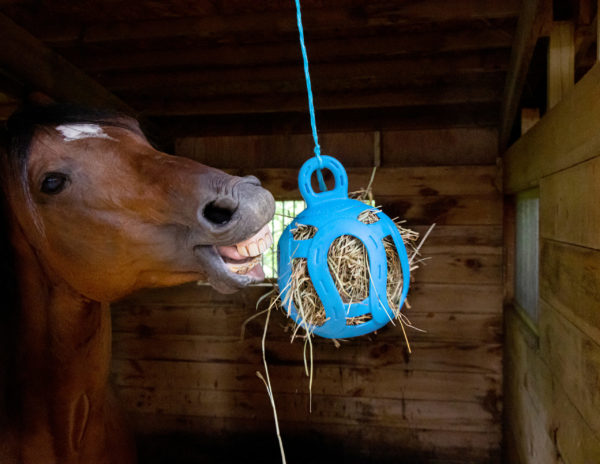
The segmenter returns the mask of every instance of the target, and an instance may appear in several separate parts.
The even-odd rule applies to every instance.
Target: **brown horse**
[[[150,145],[135,120],[108,112],[84,110],[62,105],[28,107],[13,116],[8,124],[2,171],[8,229],[6,236],[11,245],[2,257],[5,304],[0,317],[2,351],[0,358],[0,463],[70,464],[135,463],[135,454],[107,385],[111,344],[111,327],[108,303],[140,288],[173,285],[204,279],[221,292],[233,292],[263,278],[259,254],[272,244],[267,224],[274,212],[273,198],[254,177],[234,177],[190,160],[161,153]]]

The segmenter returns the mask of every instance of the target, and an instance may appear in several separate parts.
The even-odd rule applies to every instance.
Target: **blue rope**
[[[295,0],[297,15],[297,22],[299,33],[300,44],[303,58],[305,79],[307,88],[310,117],[313,138],[315,143],[314,152],[315,156],[318,160],[319,168],[316,172],[320,190],[325,192],[327,189],[321,169],[323,168],[320,146],[318,142],[315,114],[309,69],[307,53],[304,41],[304,33],[302,23],[300,4],[300,0]]]

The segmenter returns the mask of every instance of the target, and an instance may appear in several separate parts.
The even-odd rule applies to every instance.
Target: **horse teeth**
[[[255,243],[250,243],[248,246],[249,256],[257,256],[261,254],[258,247],[256,243],[254,242]]]
[[[260,253],[263,253],[267,248],[266,244],[264,239],[259,239],[258,242],[259,249]]]
[[[265,234],[265,241],[267,245],[267,248],[270,248],[273,244],[273,240],[272,236],[270,232],[267,232],[266,236]]]
[[[228,263],[227,266],[231,272],[238,274],[246,274],[261,262],[261,258],[262,257],[258,256],[253,259],[247,263],[240,264]]]
[[[249,252],[246,246],[241,245],[237,245],[237,250],[240,255],[246,257],[250,257]]]

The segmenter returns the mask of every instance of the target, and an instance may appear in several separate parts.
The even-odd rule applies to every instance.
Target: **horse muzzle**
[[[193,248],[196,257],[204,268],[209,282],[214,288],[223,293],[234,292],[252,283],[261,282],[264,278],[262,267],[262,254],[274,244],[268,224],[273,216],[275,207],[272,195],[260,186],[260,182],[252,176],[242,178],[231,177],[230,182],[215,189],[219,193],[204,203],[198,210],[198,220],[200,227],[198,244]]]

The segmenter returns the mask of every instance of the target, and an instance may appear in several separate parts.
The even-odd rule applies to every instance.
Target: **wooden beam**
[[[40,9],[32,22],[42,40],[55,43],[81,40],[87,43],[102,43],[114,41],[154,39],[185,36],[204,39],[233,38],[244,38],[256,42],[266,37],[287,35],[290,39],[298,35],[295,15],[291,3],[287,9],[238,14],[167,18],[136,21],[113,21],[98,22],[95,12],[91,11],[86,26],[48,20],[57,13],[48,9]],[[515,17],[518,10],[518,0],[454,0],[450,9],[446,0],[429,0],[425,2],[366,2],[359,9],[350,4],[335,7],[313,8],[307,7],[303,9],[304,28],[308,35],[316,38],[319,34],[331,36],[332,31],[342,30],[346,36],[368,28],[385,28],[396,29],[410,25],[419,25],[457,21],[473,21]]]
[[[515,193],[539,185],[541,178],[597,156],[600,151],[600,99],[594,97],[600,93],[600,66],[598,62],[575,86],[573,90],[564,98],[529,131],[509,148],[504,159],[504,184],[506,193]]]
[[[524,0],[522,6],[514,39],[508,72],[504,89],[501,114],[499,140],[499,152],[503,154],[509,144],[512,130],[530,64],[537,41],[541,34],[544,27],[549,21],[549,16],[552,10],[549,0]]]
[[[320,90],[315,99],[316,110],[341,110],[386,107],[410,107],[428,105],[442,105],[476,103],[496,103],[501,100],[498,88],[491,85],[468,85],[458,84],[432,86],[421,88],[392,88],[380,90],[358,91],[347,89],[342,92],[325,93]],[[298,112],[307,111],[306,90],[293,93],[268,93],[253,95],[246,94],[214,96],[174,97],[158,95],[150,96],[132,96],[128,100],[146,116],[168,116],[195,115],[250,114],[274,112]]]
[[[341,79],[365,79],[374,80],[393,77],[397,83],[413,82],[417,78],[430,79],[434,76],[457,76],[476,73],[494,73],[505,70],[510,53],[507,49],[472,51],[460,53],[442,53],[419,57],[404,57],[392,59],[379,58],[361,61],[348,61],[333,63],[317,63],[311,66],[311,77],[315,84],[315,91],[319,91],[316,85],[320,80]],[[113,91],[127,91],[133,89],[158,89],[166,87],[187,86],[197,86],[204,84],[250,82],[270,82],[303,81],[302,64],[300,60],[292,64],[278,65],[206,69],[187,71],[150,72],[146,71],[111,73],[100,75],[99,79],[105,86]]]
[[[109,107],[130,113],[133,112],[129,106],[73,65],[47,47],[25,30],[18,26],[4,15],[0,15],[0,68],[16,78],[32,90],[40,91],[58,100],[70,101],[93,106]]]
[[[317,111],[319,132],[414,129],[425,129],[459,127],[487,127],[496,126],[498,119],[498,103],[482,103],[416,106],[396,108],[390,107]],[[213,135],[232,135],[310,133],[310,126],[306,111],[300,112],[280,112],[249,114],[222,114],[187,116],[157,116],[149,119],[171,137]]]
[[[566,93],[572,89],[575,83],[575,49],[574,24],[570,21],[553,22],[550,38],[548,53],[547,92],[547,108],[550,109],[556,105],[563,97]]]
[[[135,50],[135,45],[143,46],[147,44],[134,42],[124,49],[123,44],[118,43],[112,48],[109,43],[96,48],[92,44],[84,50],[77,46],[60,48],[61,53],[87,72],[96,72],[141,69],[156,69],[180,66],[210,68],[229,66],[235,67],[279,64],[300,61],[300,51],[297,40],[268,43],[231,44],[197,47],[191,48],[186,44],[173,41],[173,46],[168,49]],[[396,57],[408,54],[457,51],[510,48],[514,29],[514,24],[501,24],[496,27],[467,27],[463,24],[461,29],[417,32],[398,32],[370,37],[348,37],[341,39],[329,39],[311,40],[310,51],[311,64],[330,61],[362,60],[374,57]],[[90,47],[94,53],[90,55]]]

